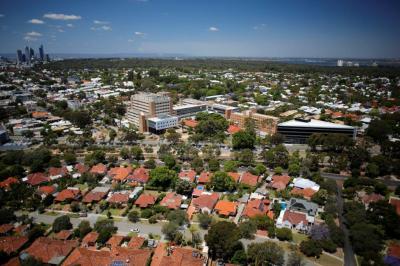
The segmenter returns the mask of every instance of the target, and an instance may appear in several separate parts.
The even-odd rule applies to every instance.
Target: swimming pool
[[[280,204],[281,206],[281,210],[285,210],[287,206],[287,203],[286,202],[282,202]]]

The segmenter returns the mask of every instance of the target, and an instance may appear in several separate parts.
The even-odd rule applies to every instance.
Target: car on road
[[[139,233],[141,231],[137,228],[134,228],[129,231],[136,233]]]

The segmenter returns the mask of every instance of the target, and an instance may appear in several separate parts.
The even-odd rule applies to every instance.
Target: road
[[[345,219],[343,215],[344,208],[343,207],[344,201],[343,203],[342,188],[338,183],[337,188],[337,199],[338,215],[340,224],[340,228],[343,230],[345,239],[344,240],[344,249],[343,247],[344,255],[344,265],[347,266],[356,266],[355,256],[349,237],[349,230],[348,230],[346,225],[345,224]]]
[[[327,173],[321,172],[321,177],[342,181],[348,178],[348,176],[340,175],[341,174]],[[395,187],[400,185],[400,180],[394,180],[380,179],[376,179],[381,181],[388,186]]]

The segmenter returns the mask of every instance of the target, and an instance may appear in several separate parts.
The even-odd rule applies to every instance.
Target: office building
[[[148,122],[148,118],[160,117],[164,117],[173,115],[172,101],[170,97],[165,93],[160,92],[156,94],[154,93],[142,93],[144,92],[133,95],[131,98],[131,101],[127,111],[127,118],[129,122],[137,126],[140,132],[145,132],[149,131]]]
[[[179,119],[195,116],[197,113],[202,112],[207,110],[207,105],[205,102],[201,102],[201,104],[190,104],[176,105],[173,107],[173,111],[174,115],[178,116]]]
[[[27,45],[25,48],[25,59],[28,64],[30,64],[31,59],[30,54],[30,49]]]
[[[41,61],[44,61],[45,58],[43,45],[42,44],[39,48],[39,56]]]
[[[230,105],[218,104],[211,104],[208,109],[208,111],[216,113],[223,115],[226,119],[229,119],[231,115],[231,113],[235,112],[239,112],[241,110],[237,107],[229,106]]]
[[[229,120],[241,128],[244,128],[247,120],[249,119],[253,120],[256,130],[257,130],[266,134],[271,135],[275,134],[276,132],[277,125],[279,120],[277,117],[256,113],[256,110],[252,109],[251,110],[247,110],[242,112],[232,112],[230,115]]]
[[[354,127],[346,125],[342,125],[323,121],[310,119],[296,119],[292,120],[278,124],[277,128],[277,132],[283,136],[285,143],[305,144],[310,136],[315,133],[326,134],[330,134],[334,133],[345,134],[355,140],[356,134],[356,130]]]
[[[344,61],[342,60],[337,60],[337,66],[339,67],[343,67],[344,63]]]
[[[147,120],[148,131],[152,133],[158,134],[163,133],[166,129],[176,127],[178,126],[178,118],[177,116],[163,115],[161,116],[149,118]]]
[[[16,59],[18,65],[20,65],[23,61],[23,55],[21,50],[17,50],[17,54]]]
[[[30,48],[30,58],[32,59],[36,58],[35,57],[34,49],[32,48]]]

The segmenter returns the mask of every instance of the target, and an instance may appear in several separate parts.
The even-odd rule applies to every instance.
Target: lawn
[[[88,188],[88,186],[85,182],[84,184],[77,184],[74,186],[80,189],[80,191],[82,191]]]
[[[52,211],[48,211],[50,212],[46,212],[43,214],[50,216],[58,216],[59,214],[59,213]]]
[[[334,257],[324,254],[322,254],[319,259],[311,258],[306,258],[311,261],[319,264],[325,266],[332,266],[343,265],[343,261],[339,260],[340,259],[335,259]]]
[[[293,239],[293,240],[296,244],[300,244],[300,242],[304,241],[302,240],[306,240],[308,239],[307,235],[298,233],[299,232],[292,231]]]
[[[108,212],[111,212],[112,216],[121,216],[122,212],[123,214],[124,209],[113,208],[109,208],[105,210],[100,214],[105,215],[107,215]]]

